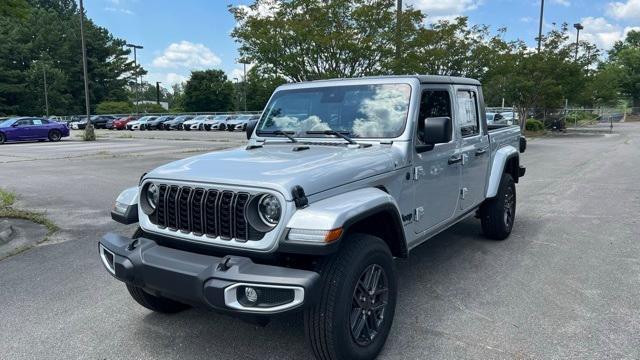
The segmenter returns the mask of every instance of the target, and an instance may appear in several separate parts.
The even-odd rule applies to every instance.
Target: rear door
[[[485,195],[486,181],[490,155],[489,140],[486,130],[482,125],[481,95],[476,87],[456,86],[456,130],[461,139],[461,158],[462,169],[459,212],[464,212],[474,207],[483,201]]]
[[[32,127],[32,131],[34,138],[46,138],[48,137],[48,133],[50,129],[49,121],[41,119],[32,119],[33,126]]]
[[[414,215],[415,233],[419,236],[428,231],[436,229],[440,225],[445,223],[455,215],[457,206],[461,172],[459,164],[450,164],[450,159],[459,155],[458,142],[457,136],[451,136],[452,140],[448,143],[442,144],[436,144],[433,150],[414,154],[414,170],[412,175],[415,182],[414,190],[415,208]],[[431,117],[452,117],[452,108],[453,98],[450,85],[432,85],[423,89],[422,93],[417,132],[422,131],[422,120]],[[416,145],[420,145],[420,137],[414,134]]]

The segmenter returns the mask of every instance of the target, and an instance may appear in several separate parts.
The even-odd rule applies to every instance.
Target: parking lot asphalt
[[[412,251],[409,260],[397,260],[399,295],[394,324],[381,359],[640,359],[640,156],[640,124],[617,124],[613,135],[605,136],[539,138],[531,140],[522,161],[529,170],[518,186],[517,218],[511,238],[500,243],[482,238],[479,221],[471,217]],[[12,144],[0,146],[0,186],[19,194],[18,206],[45,212],[62,229],[48,241],[30,250],[0,261],[0,359],[302,359],[312,357],[305,344],[301,313],[278,317],[264,328],[201,309],[192,309],[172,316],[155,314],[134,303],[124,287],[104,270],[97,256],[96,240],[106,231],[133,232],[133,226],[122,226],[109,219],[109,208],[121,189],[136,184],[142,173],[172,160],[243,143],[243,134],[171,133],[139,133],[99,132],[99,142],[85,143],[73,138],[57,143]]]

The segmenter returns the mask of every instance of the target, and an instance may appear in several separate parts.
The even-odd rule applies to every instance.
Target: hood
[[[181,181],[269,188],[279,191],[290,201],[291,189],[296,185],[302,186],[308,196],[341,185],[370,177],[393,170],[400,166],[401,156],[391,147],[384,145],[376,145],[366,148],[349,148],[345,146],[332,146],[310,145],[308,150],[292,151],[294,146],[290,143],[283,144],[270,144],[249,151],[244,148],[214,152],[176,161],[160,167],[147,174],[145,178],[151,178]]]

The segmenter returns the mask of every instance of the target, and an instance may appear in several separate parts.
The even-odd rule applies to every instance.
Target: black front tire
[[[516,189],[514,180],[510,174],[503,173],[496,197],[492,199],[488,199],[480,206],[480,216],[483,232],[488,238],[496,240],[504,240],[509,236],[512,230],[515,219],[516,209]]]
[[[0,133],[0,144],[4,144],[6,141],[6,136],[2,133]]]
[[[393,257],[386,243],[377,237],[363,234],[354,234],[342,240],[344,244],[338,253],[322,260],[319,270],[321,277],[320,292],[317,301],[306,309],[304,315],[306,337],[317,359],[337,360],[348,359],[373,359],[379,354],[385,343],[391,328],[396,305],[397,287]],[[363,281],[371,269],[379,273],[375,282]],[[363,283],[376,284],[364,288]],[[377,289],[367,293],[361,289]],[[368,332],[369,328],[376,328],[376,332]]]
[[[54,142],[60,141],[62,136],[61,132],[58,130],[51,130],[48,135],[48,137],[49,141]]]
[[[127,289],[133,299],[142,306],[155,312],[164,313],[176,313],[189,308],[189,306],[170,299],[165,298],[149,294],[148,292],[141,288],[130,284],[126,284]]]

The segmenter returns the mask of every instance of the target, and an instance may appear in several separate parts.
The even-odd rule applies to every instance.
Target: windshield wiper
[[[265,134],[270,135],[274,135],[283,136],[289,139],[292,143],[296,143],[299,142],[290,134],[294,134],[294,132],[290,131],[274,130],[276,131],[260,131],[256,134],[260,135]]]
[[[359,145],[358,143],[348,136],[345,134],[349,134],[349,132],[340,132],[333,130],[324,130],[320,131],[306,131],[306,134],[314,135],[331,135],[339,137],[343,139],[349,143],[350,144],[355,145]]]

